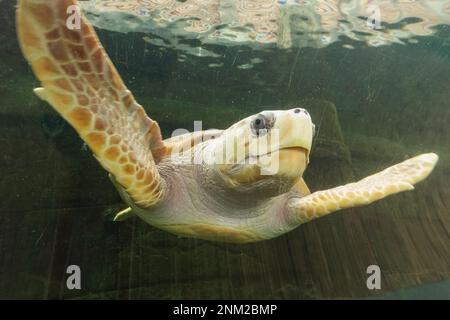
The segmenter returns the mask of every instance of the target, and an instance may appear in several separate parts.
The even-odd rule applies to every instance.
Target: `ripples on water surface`
[[[199,53],[195,46],[186,44],[186,39],[196,39],[204,43],[233,45],[245,44],[260,48],[275,46],[279,48],[306,47],[324,47],[344,37],[364,42],[371,46],[376,46],[414,41],[413,37],[431,35],[436,27],[450,22],[450,4],[448,0],[401,0],[397,1],[357,0],[192,0],[185,1],[167,0],[142,1],[138,0],[124,1],[118,0],[91,0],[82,5],[88,13],[91,21],[98,27],[121,32],[137,31],[150,32],[160,37],[148,41],[162,45],[183,48],[191,53],[208,55],[208,52]]]

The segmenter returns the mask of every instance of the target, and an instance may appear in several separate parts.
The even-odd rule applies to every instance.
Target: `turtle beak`
[[[314,135],[315,127],[308,112],[304,109],[298,108],[288,110],[275,112],[276,120],[273,128],[279,131],[279,142],[278,149],[299,148],[304,149],[306,153],[307,162],[309,162],[309,156],[312,144],[312,140]]]

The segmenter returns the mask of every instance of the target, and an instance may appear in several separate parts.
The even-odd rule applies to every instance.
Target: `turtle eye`
[[[250,125],[253,132],[257,135],[259,135],[261,130],[267,130],[267,120],[265,116],[259,113],[251,123]]]
[[[261,129],[265,129],[266,124],[266,120],[264,116],[262,115],[257,115],[257,116],[253,121],[252,126],[253,128],[258,130]]]

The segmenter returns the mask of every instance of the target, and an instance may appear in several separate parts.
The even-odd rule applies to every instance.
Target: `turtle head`
[[[295,182],[301,177],[308,164],[314,132],[314,126],[310,116],[306,110],[301,108],[296,108],[289,110],[264,111],[239,121],[224,131],[222,135],[214,141],[213,147],[214,161],[214,168],[219,174],[227,186],[241,191],[246,190],[262,192],[266,194],[267,189],[274,188],[272,194],[283,193],[290,189]]]

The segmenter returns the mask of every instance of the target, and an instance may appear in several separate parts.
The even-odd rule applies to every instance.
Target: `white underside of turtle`
[[[267,110],[244,119],[223,130],[204,131],[163,140],[157,123],[148,116],[126,87],[107,55],[89,22],[82,16],[80,29],[67,29],[68,7],[78,4],[76,0],[20,0],[17,11],[18,38],[23,52],[42,86],[34,90],[38,96],[49,103],[64,119],[70,123],[90,148],[98,161],[109,173],[112,181],[130,208],[117,215],[116,221],[135,215],[154,226],[178,235],[217,241],[244,243],[270,239],[286,233],[304,223],[342,209],[369,204],[392,194],[413,189],[413,185],[426,178],[437,164],[438,156],[433,153],[419,155],[359,181],[327,190],[311,193],[302,178],[309,161],[314,128],[310,114],[300,106],[289,110]]]

